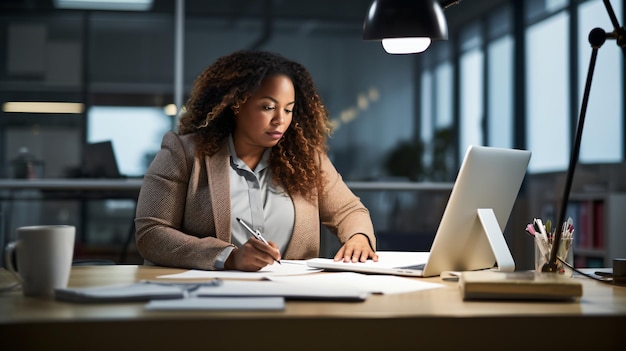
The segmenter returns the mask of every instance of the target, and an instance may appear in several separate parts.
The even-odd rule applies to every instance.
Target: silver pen
[[[244,228],[256,238],[264,243],[269,246],[269,244],[267,241],[261,234],[258,230],[255,231],[246,224],[242,219],[238,218],[236,218],[237,221],[244,226]],[[282,263],[278,260],[274,259],[277,263],[281,264]]]

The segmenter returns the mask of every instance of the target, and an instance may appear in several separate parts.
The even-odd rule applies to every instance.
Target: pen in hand
[[[267,245],[270,246],[268,242],[266,240],[261,234],[258,230],[255,231],[246,224],[242,219],[238,218],[235,219],[249,232],[257,239],[261,241]],[[274,259],[274,261],[280,264],[282,263],[278,260]]]

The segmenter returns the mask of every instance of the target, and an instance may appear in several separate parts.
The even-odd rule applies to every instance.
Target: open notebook
[[[469,146],[466,153],[429,253],[379,253],[379,262],[353,263],[335,262],[331,259],[320,258],[309,260],[308,265],[312,267],[333,270],[425,277],[438,275],[446,271],[464,271],[491,268],[497,263],[499,269],[505,271],[514,271],[514,263],[502,233],[505,227],[525,175],[531,155],[530,151],[477,146]]]

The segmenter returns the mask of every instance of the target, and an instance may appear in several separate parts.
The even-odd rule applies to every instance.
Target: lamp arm
[[[565,214],[569,198],[574,172],[579,156],[582,134],[590,91],[592,79],[599,47],[592,47],[592,52],[587,77],[577,128],[568,167],[561,205],[560,206],[559,215],[552,242],[549,260],[542,266],[542,272],[550,272],[554,273],[558,272],[557,261],[557,255],[559,248],[562,235],[562,225],[565,220]]]
[[[444,9],[446,9],[451,6],[459,4],[462,0],[443,0],[439,1],[440,6]]]
[[[613,32],[609,34],[610,37],[615,39],[617,44],[622,50],[624,56],[626,59],[626,28],[620,26],[619,22],[611,4],[609,0],[603,0],[606,9],[612,24],[614,28]]]
[[[612,24],[615,30],[619,29],[620,27],[619,23],[614,11],[610,2],[610,0],[603,0],[605,7],[610,18]]]
[[[562,226],[565,221],[565,214],[569,198],[575,168],[578,161],[582,134],[590,92],[592,80],[599,48],[603,45],[607,38],[616,40],[617,45],[621,48],[626,59],[626,29],[620,26],[609,0],[602,0],[605,6],[614,28],[613,32],[607,34],[602,28],[594,28],[589,34],[588,39],[591,46],[592,50],[587,76],[575,138],[572,148],[562,199],[559,211],[557,224],[551,247],[550,255],[549,259],[542,268],[542,272],[557,272],[557,255],[562,234]]]
[[[574,141],[571,152],[562,199],[560,206],[557,224],[552,242],[549,261],[542,266],[542,272],[558,272],[557,261],[557,255],[560,244],[562,233],[562,226],[565,221],[565,214],[570,195],[574,172],[578,161],[581,141],[591,87],[592,80],[595,68],[597,56],[599,48],[603,45],[607,38],[613,38],[612,34],[607,34],[602,28],[594,28],[589,34],[588,39],[592,49],[582,101],[576,132]]]

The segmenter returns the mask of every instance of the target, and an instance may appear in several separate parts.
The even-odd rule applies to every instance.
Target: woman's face
[[[247,152],[257,148],[262,149],[276,145],[288,128],[292,120],[292,113],[295,102],[295,90],[291,79],[284,75],[276,75],[265,79],[260,86],[241,107],[235,118],[235,128],[233,136],[238,154]]]

